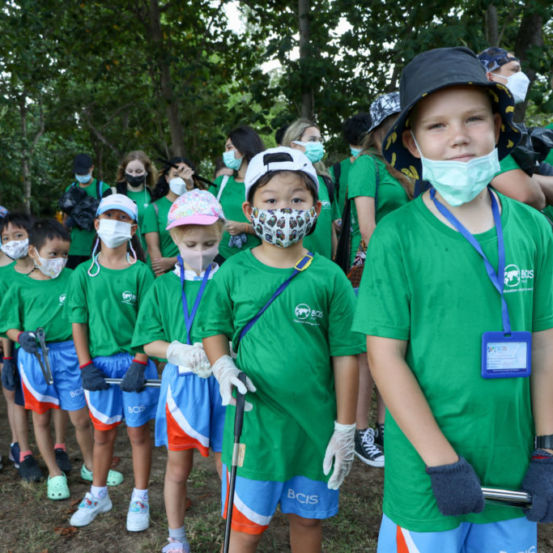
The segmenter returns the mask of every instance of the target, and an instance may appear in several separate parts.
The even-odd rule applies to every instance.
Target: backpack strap
[[[331,204],[334,203],[334,195],[335,185],[333,179],[326,175],[320,175],[322,178],[327,188],[328,193],[330,202]]]
[[[237,348],[244,337],[256,322],[273,302],[288,286],[296,276],[307,269],[311,264],[313,260],[313,252],[306,252],[308,253],[299,260],[298,260],[290,277],[287,279],[280,285],[267,302],[260,310],[244,327],[240,333]]]
[[[230,175],[224,175],[222,180],[216,197],[217,201],[220,201],[220,198],[224,189],[226,186],[230,177],[228,176]]]

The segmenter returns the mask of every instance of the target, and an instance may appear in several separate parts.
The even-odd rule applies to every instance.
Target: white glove
[[[191,371],[203,378],[208,378],[211,374],[211,368],[208,360],[201,343],[196,343],[193,345],[184,344],[178,341],[174,341],[168,346],[167,353],[167,360],[171,363],[178,366],[185,371]]]
[[[222,400],[222,405],[236,405],[236,400],[232,395],[232,390],[235,386],[238,392],[242,394],[249,392],[254,392],[257,390],[249,377],[246,377],[246,384],[240,381],[238,376],[242,371],[239,370],[232,359],[229,355],[224,355],[217,360],[212,367],[213,374],[219,383]],[[251,403],[246,401],[245,404],[245,411],[250,411],[253,407]]]
[[[327,485],[329,489],[338,489],[349,472],[354,458],[354,440],[356,424],[346,425],[334,421],[334,431],[327,446],[323,463],[323,471],[325,475],[329,475],[334,459],[334,469]]]

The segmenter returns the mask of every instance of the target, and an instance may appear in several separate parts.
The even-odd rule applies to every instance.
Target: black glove
[[[120,388],[126,392],[140,392],[144,390],[145,386],[145,382],[144,373],[147,365],[133,360],[123,379]]]
[[[15,362],[12,358],[8,358],[4,357],[1,378],[2,384],[5,389],[11,391],[15,391],[16,381],[16,372],[17,370]]]
[[[426,467],[426,472],[430,475],[432,488],[438,508],[443,515],[454,516],[481,512],[484,508],[484,500],[479,479],[471,465],[461,456],[456,463],[431,467]]]
[[[536,171],[539,175],[546,176],[553,176],[553,165],[550,164],[542,161]]]
[[[38,353],[38,346],[36,336],[33,332],[24,331],[20,333],[18,337],[18,341],[25,352],[32,354]]]
[[[109,384],[105,383],[105,374],[92,363],[90,363],[81,367],[81,371],[82,385],[84,389],[90,391],[94,391],[105,390],[109,388]]]
[[[525,476],[522,483],[522,489],[532,495],[532,506],[525,510],[526,516],[530,521],[546,523],[547,522],[553,522],[553,456],[546,451],[537,448],[533,453]]]

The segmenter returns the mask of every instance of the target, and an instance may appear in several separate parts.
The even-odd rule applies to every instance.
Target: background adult
[[[257,246],[260,242],[254,232],[251,224],[245,216],[242,210],[242,205],[245,200],[245,194],[244,179],[249,162],[257,154],[265,149],[263,142],[255,130],[247,125],[243,125],[231,130],[225,142],[225,150],[223,154],[223,161],[226,167],[234,171],[233,175],[223,175],[216,178],[214,186],[208,189],[221,203],[226,220],[225,228],[219,247],[219,253],[225,259],[243,250]]]

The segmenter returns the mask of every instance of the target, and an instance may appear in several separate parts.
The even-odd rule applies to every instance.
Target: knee
[[[177,485],[181,485],[186,483],[190,473],[190,468],[180,463],[168,461],[166,471],[167,478],[170,482]]]
[[[306,518],[293,514],[289,514],[288,517],[290,526],[303,529],[304,530],[311,530],[316,529],[321,526],[321,519],[312,519]]]
[[[43,413],[41,414],[33,412],[33,416],[32,418],[34,427],[43,430],[47,428],[49,431],[50,423],[50,416],[49,412]]]
[[[260,541],[263,534],[250,534],[233,530],[231,534],[231,539],[240,545],[240,549],[251,550],[255,549],[257,545]]]
[[[128,436],[132,446],[142,446],[151,442],[150,438],[149,429],[146,425],[141,427],[128,427],[127,430]]]
[[[112,430],[103,431],[101,430],[95,430],[94,435],[94,441],[95,445],[102,446],[113,444],[116,436],[116,433],[113,428]]]
[[[85,430],[90,428],[90,420],[88,414],[85,412],[77,412],[71,415],[71,421],[76,430]]]

